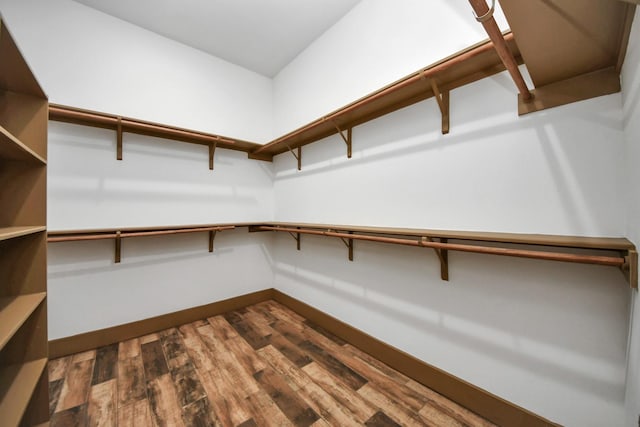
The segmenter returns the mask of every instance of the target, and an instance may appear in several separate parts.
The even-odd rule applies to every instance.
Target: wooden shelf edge
[[[118,231],[126,233],[127,232],[135,232],[156,231],[171,230],[214,227],[226,227],[235,226],[236,228],[247,227],[258,224],[255,222],[242,222],[238,223],[217,223],[195,224],[147,226],[148,227],[113,227],[103,228],[81,229],[72,229],[48,230],[48,236],[56,236],[80,234],[105,234],[114,233]]]
[[[597,249],[617,251],[635,250],[635,245],[625,237],[593,237],[537,234],[467,231],[457,230],[443,230],[362,226],[327,224],[277,222],[270,222],[258,225],[289,227],[296,227],[325,230],[329,229],[334,230],[376,234],[384,234],[396,236],[409,236],[418,237],[425,236],[439,238],[485,242],[507,243],[529,245],[551,246],[590,249]]]
[[[2,126],[0,126],[0,159],[17,160],[46,165],[46,160],[32,150]]]
[[[47,358],[43,358],[37,360],[26,362],[21,364],[5,366],[0,369],[0,419],[3,425],[10,426],[17,426],[22,418],[40,378],[44,371],[47,365]]]
[[[344,131],[392,112],[435,96],[430,81],[435,80],[440,89],[448,91],[479,80],[505,70],[503,63],[495,52],[492,42],[488,39],[471,46],[406,76],[351,103],[331,112],[256,149],[251,156],[273,156],[284,153],[291,149],[303,146],[338,133],[337,127]],[[510,30],[502,33],[518,64],[523,64],[518,47]]]
[[[46,231],[46,226],[16,226],[14,227],[0,227],[0,241],[7,240],[41,232]]]
[[[49,119],[52,120],[123,131],[187,142],[208,145],[220,139],[219,147],[246,152],[251,160],[272,161],[274,156],[330,136],[349,129],[423,100],[436,96],[431,81],[436,81],[441,90],[447,92],[458,87],[471,83],[504,70],[504,66],[496,53],[491,40],[485,40],[467,48],[411,74],[295,130],[277,138],[266,144],[262,144],[155,123],[73,107],[55,104],[49,104]],[[515,57],[522,63],[518,47],[510,31],[505,31],[503,35]],[[181,137],[175,137],[179,134],[188,135]]]
[[[635,245],[626,238],[622,237],[593,237],[539,234],[470,231],[458,230],[444,230],[365,226],[330,224],[281,222],[268,221],[261,222],[226,223],[197,224],[141,227],[122,227],[86,229],[48,230],[48,236],[78,235],[87,234],[106,234],[118,232],[133,232],[156,231],[195,228],[235,226],[237,228],[246,227],[250,229],[261,226],[298,227],[325,230],[329,229],[333,230],[399,236],[410,236],[419,237],[424,236],[462,240],[530,245],[550,246],[619,251],[635,250]]]
[[[235,138],[189,129],[132,118],[74,107],[49,103],[49,120],[57,121],[86,126],[96,127],[118,131],[119,126],[123,133],[132,133],[182,142],[205,145],[217,144],[218,148],[229,149],[249,153],[262,146],[260,144]]]
[[[0,298],[0,351],[38,307],[46,297],[46,292],[40,292],[42,293],[27,294],[9,297]]]

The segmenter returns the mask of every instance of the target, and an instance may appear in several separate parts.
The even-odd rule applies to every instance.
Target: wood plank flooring
[[[492,424],[353,347],[276,302],[268,301],[250,307],[90,351],[52,360],[49,365],[51,427],[86,426],[303,426],[488,426]]]

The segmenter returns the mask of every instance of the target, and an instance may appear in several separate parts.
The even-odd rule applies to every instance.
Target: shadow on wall
[[[288,152],[278,157],[275,163],[275,185],[277,198],[293,203],[295,191],[302,206],[309,197],[309,204],[319,208],[340,198],[341,212],[324,210],[330,222],[358,221],[349,212],[358,212],[358,218],[369,214],[374,224],[435,228],[494,229],[498,231],[542,232],[560,234],[623,235],[622,209],[624,181],[620,165],[624,158],[619,93],[521,117],[516,116],[516,93],[503,87],[512,84],[505,73],[453,91],[451,134],[440,134],[440,114],[433,100],[425,101],[357,127],[353,131],[354,156],[347,160],[344,142],[336,134],[325,141],[302,147],[302,171],[296,171],[295,160]],[[409,198],[416,200],[417,209],[428,208],[424,200],[431,200],[433,208],[424,214],[425,224],[410,209]],[[395,213],[395,224],[384,213],[397,207],[405,210]],[[286,211],[296,207],[278,204],[282,217],[289,219]],[[461,212],[469,210],[479,214],[467,221]],[[491,227],[492,218],[502,218],[501,225]],[[537,220],[526,221],[534,212],[541,212]],[[306,222],[328,222],[312,218],[307,213]],[[302,190],[313,185],[316,193]],[[352,197],[342,196],[350,190]],[[445,219],[452,212],[452,220]]]
[[[614,269],[530,260],[493,257],[478,254],[450,253],[450,282],[439,281],[439,262],[432,252],[400,247],[391,248],[366,242],[356,242],[354,263],[348,262],[340,242],[328,239],[304,238],[301,252],[296,251],[294,243],[278,240],[279,260],[276,270],[277,286],[287,292],[321,296],[322,301],[337,301],[348,311],[338,318],[366,331],[366,318],[372,316],[386,319],[403,330],[412,331],[411,335],[389,332],[405,348],[412,345],[419,349],[426,348],[415,342],[434,342],[419,357],[428,361],[461,347],[465,349],[466,357],[476,352],[500,362],[608,399],[619,400],[624,397],[624,352],[626,336],[623,329],[629,294],[621,274]]]
[[[267,173],[269,165],[258,167],[257,163],[246,159],[246,153],[227,150],[216,150],[213,172],[208,169],[208,147],[125,133],[123,161],[115,160],[115,135],[112,131],[59,123],[52,123],[50,132],[49,193],[51,202],[50,222],[56,229],[59,222],[65,222],[70,210],[84,223],[94,226],[101,224],[142,225],[175,223],[178,217],[178,223],[191,223],[190,218],[195,218],[197,222],[221,222],[220,218],[233,216],[235,221],[257,216],[263,219],[270,216],[270,202],[272,191],[272,177]]]
[[[538,142],[544,145],[551,143],[549,136],[553,136],[556,143],[562,144],[559,148],[566,150],[564,158],[568,159],[584,150],[579,139],[581,123],[588,133],[595,126],[622,133],[622,120],[617,105],[611,105],[611,111],[589,108],[589,101],[517,117],[517,93],[511,88],[513,84],[504,73],[486,79],[476,84],[484,86],[479,88],[473,86],[456,89],[452,93],[451,104],[459,102],[460,110],[451,110],[451,132],[445,136],[440,133],[440,113],[433,99],[428,99],[353,128],[353,157],[347,160],[345,143],[337,134],[311,145],[303,147],[302,171],[295,170],[295,160],[289,152],[280,155],[289,158],[275,173],[276,180],[296,179],[300,175],[309,175],[325,173],[362,164],[379,162],[392,156],[403,157],[434,151],[446,151],[467,143],[482,144],[502,136],[514,135],[513,144],[519,143],[517,132],[534,133],[547,136]],[[478,98],[491,99],[491,102],[475,102],[467,98]],[[494,92],[495,86],[500,86],[503,93],[496,97]],[[306,151],[313,155],[305,156]],[[504,96],[507,90],[508,99]]]

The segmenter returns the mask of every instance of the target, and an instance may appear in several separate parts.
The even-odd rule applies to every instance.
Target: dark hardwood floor
[[[488,426],[492,424],[344,342],[276,302],[268,301],[247,308],[90,351],[53,360],[49,363],[51,427],[80,426],[322,426]]]

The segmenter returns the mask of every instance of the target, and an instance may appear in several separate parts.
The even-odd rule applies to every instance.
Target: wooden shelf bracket
[[[296,241],[297,246],[297,250],[300,251],[301,249],[301,235],[298,231],[298,233],[296,233],[289,231],[289,233]],[[298,230],[301,227],[297,227]]]
[[[214,250],[214,242],[217,231],[218,230],[210,230],[209,233],[209,251],[211,254]]]
[[[115,242],[115,257],[114,262],[116,263],[120,263],[121,261],[121,231],[117,231],[116,233]]]
[[[217,147],[217,142],[213,142],[215,143],[209,144],[209,170],[214,170],[214,157],[215,151]]]
[[[443,135],[448,134],[450,129],[450,91],[448,90],[440,91],[436,82],[435,79],[431,79],[430,82],[433,93],[436,100],[442,116],[442,122],[441,126]]]
[[[117,117],[116,139],[117,147],[117,160],[122,160],[123,158],[123,138],[122,119],[121,117]]]
[[[631,288],[638,289],[638,252],[635,250],[628,250],[627,254],[624,258],[625,262],[621,267],[621,269]]]
[[[300,171],[301,171],[301,156],[302,158],[301,151],[301,146],[298,146],[297,149],[297,153],[287,144],[286,146],[297,161],[297,170]]]
[[[353,261],[354,257],[353,256],[353,249],[354,247],[353,238],[349,238],[339,237],[343,242],[348,249],[348,257],[349,261]],[[348,230],[348,234],[353,234],[353,232]],[[328,233],[332,232],[331,228],[330,230],[329,228]]]
[[[445,281],[449,281],[448,250],[443,248],[433,248],[440,261],[441,273],[441,279]],[[422,245],[425,246],[423,242],[429,242],[433,243],[435,241],[430,237],[422,237]],[[439,242],[444,244],[448,243],[448,239],[444,238],[440,238]]]
[[[333,123],[334,125],[339,134],[347,145],[347,158],[351,158],[352,156],[352,127],[347,128],[347,132],[346,137],[344,133],[340,128],[334,121]]]

